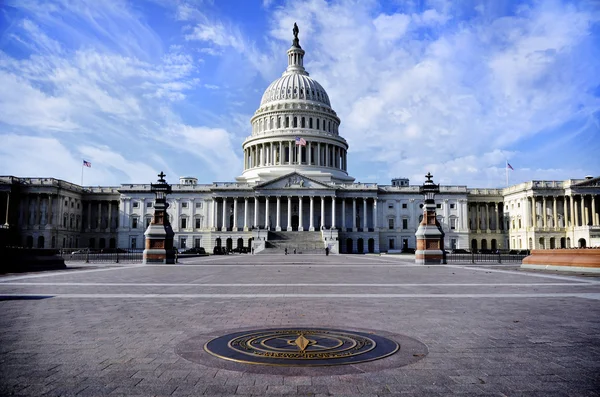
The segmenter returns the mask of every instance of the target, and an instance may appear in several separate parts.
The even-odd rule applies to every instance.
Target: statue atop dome
[[[293,32],[294,35],[293,46],[298,47],[300,47],[299,43],[298,34],[299,33],[299,29],[296,23],[294,23]]]

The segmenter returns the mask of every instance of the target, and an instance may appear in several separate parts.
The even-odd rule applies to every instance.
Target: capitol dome
[[[322,86],[316,81],[306,74],[285,72],[283,76],[271,83],[264,93],[261,102],[261,107],[269,103],[286,100],[302,100],[318,102],[329,107],[331,106],[328,95]]]
[[[347,174],[347,155],[348,145],[345,139],[339,135],[340,119],[332,108],[328,94],[318,82],[310,77],[303,64],[305,52],[299,44],[297,25],[294,25],[294,38],[291,48],[287,51],[288,65],[281,77],[271,83],[264,92],[260,105],[251,120],[252,134],[243,142],[244,156],[244,172],[237,180],[241,182],[260,183],[294,172],[325,182],[351,182],[355,180]]]

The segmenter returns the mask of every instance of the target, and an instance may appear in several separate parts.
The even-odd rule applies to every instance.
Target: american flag
[[[300,137],[296,137],[295,139],[296,145],[305,146],[306,146],[306,140]]]
[[[514,168],[510,165],[511,164],[507,162],[506,165],[507,165],[507,169],[514,170]]]
[[[83,160],[83,166],[90,167],[91,167],[91,162],[89,162],[85,160]]]

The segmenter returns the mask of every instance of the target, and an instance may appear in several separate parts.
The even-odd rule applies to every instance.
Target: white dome
[[[305,100],[317,102],[331,107],[329,98],[323,87],[316,81],[307,75],[303,74],[286,72],[283,76],[271,83],[265,91],[261,101],[260,107],[271,102],[286,100]]]

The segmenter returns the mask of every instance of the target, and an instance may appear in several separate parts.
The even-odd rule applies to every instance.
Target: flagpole
[[[508,163],[506,159],[505,171],[506,173],[506,187],[510,186],[509,185],[508,178]]]
[[[84,166],[82,161],[81,170],[81,185],[83,188],[83,176]]]

